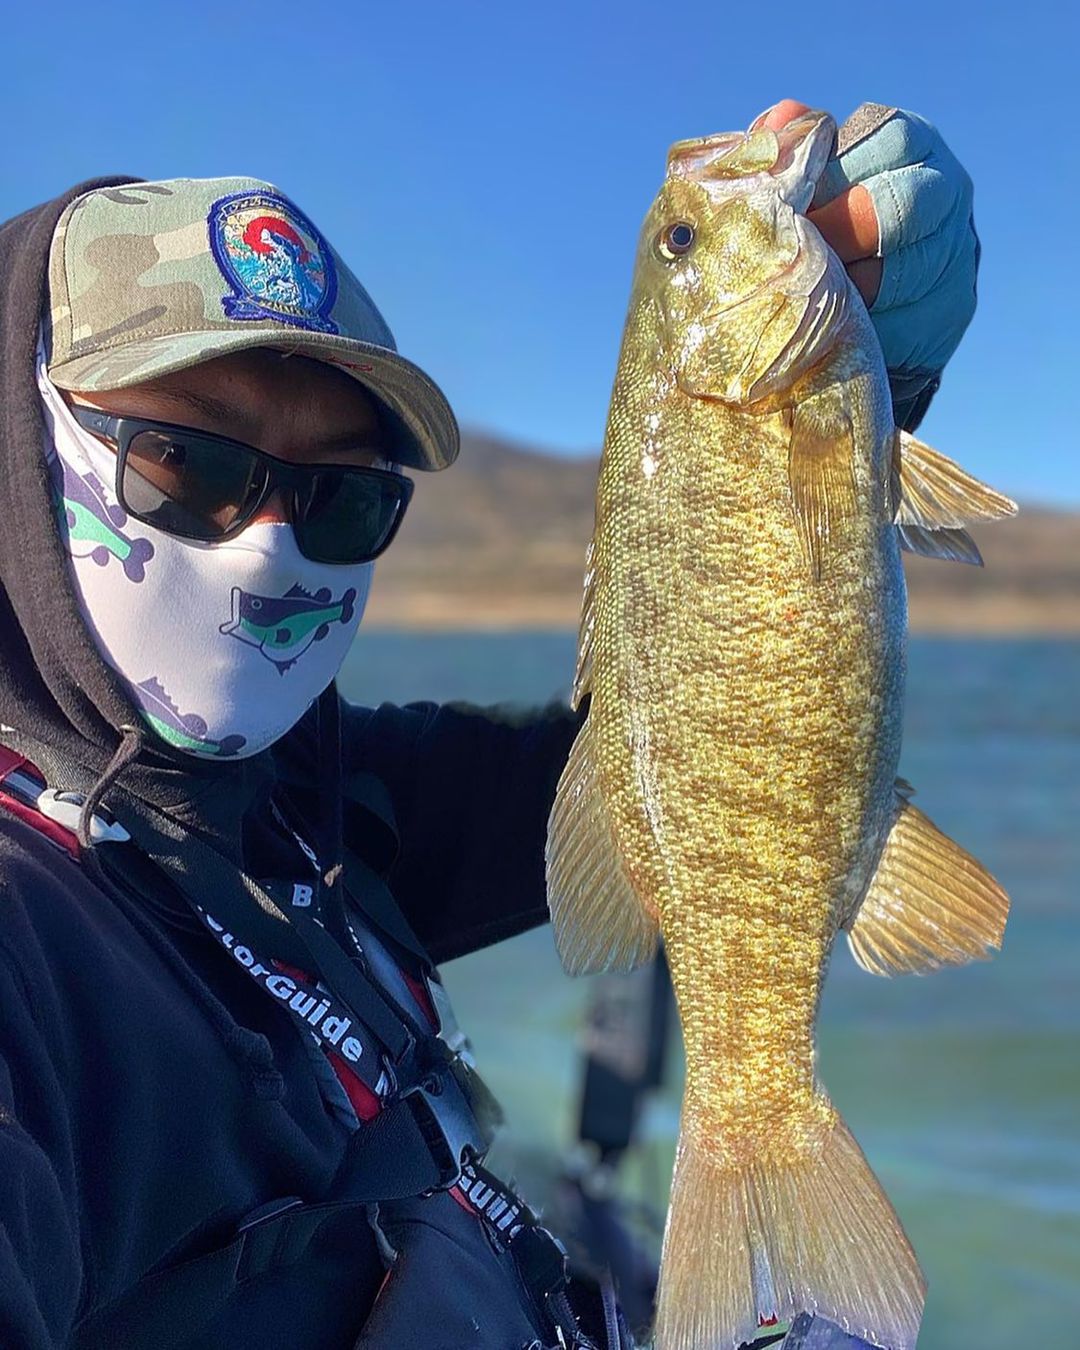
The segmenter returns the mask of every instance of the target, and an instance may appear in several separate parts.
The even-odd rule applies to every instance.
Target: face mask
[[[374,564],[339,566],[311,562],[300,553],[289,523],[254,523],[230,541],[203,543],[175,537],[130,518],[116,500],[114,453],[76,423],[38,357],[38,378],[48,434],[47,445],[56,514],[81,615],[104,660],[121,676],[147,724],[171,746],[197,756],[243,758],[267,748],[289,730],[336,675],[354,637],[368,594]]]

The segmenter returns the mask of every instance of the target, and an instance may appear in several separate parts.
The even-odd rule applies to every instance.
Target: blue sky
[[[275,181],[312,217],[367,285],[395,330],[400,347],[442,383],[464,424],[491,428],[524,443],[570,453],[600,446],[639,223],[660,181],[667,144],[681,137],[740,126],[784,95],[845,115],[865,98],[913,108],[936,123],[973,177],[983,254],[979,311],[922,431],[929,442],[1023,501],[1080,505],[1080,459],[1072,399],[1080,378],[1076,363],[1078,164],[1074,112],[1080,27],[1071,4],[898,4],[705,4],[695,0],[589,4],[337,3],[222,5],[79,4],[9,6],[4,35],[2,219],[95,173],[129,173],[150,178],[252,174]]]

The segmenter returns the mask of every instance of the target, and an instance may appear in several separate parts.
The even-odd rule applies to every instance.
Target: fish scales
[[[609,786],[615,829],[630,875],[648,887],[660,913],[686,1039],[688,1093],[713,1120],[708,1132],[734,1154],[752,1152],[773,1138],[778,1120],[794,1118],[813,1103],[812,1027],[828,950],[839,925],[847,878],[866,834],[866,815],[885,819],[898,755],[902,681],[903,583],[897,544],[883,550],[879,536],[886,418],[878,381],[864,380],[865,434],[883,448],[864,468],[865,530],[846,544],[850,559],[829,586],[814,585],[798,551],[787,480],[788,429],[781,413],[762,420],[724,407],[676,404],[651,439],[657,468],[643,480],[641,445],[656,395],[634,362],[615,387],[595,546],[598,645],[590,708],[601,780]],[[655,338],[650,324],[631,324],[648,352]]]
[[[649,957],[663,936],[687,1049],[685,1097],[661,1271],[657,1350],[711,1350],[750,1339],[761,1321],[815,1310],[878,1345],[909,1350],[916,1338],[926,1286],[898,1219],[815,1074],[814,1030],[826,968],[838,933],[847,928],[855,958],[879,975],[960,963],[1000,944],[1008,901],[990,875],[908,803],[910,789],[895,778],[901,740],[906,606],[900,544],[949,559],[978,557],[961,524],[1010,514],[1015,505],[893,427],[886,373],[870,319],[841,267],[803,216],[835,131],[826,114],[808,114],[784,130],[680,142],[643,231],[602,456],[573,697],[591,699],[551,811],[547,856],[549,901],[559,950],[570,972],[629,967]]]

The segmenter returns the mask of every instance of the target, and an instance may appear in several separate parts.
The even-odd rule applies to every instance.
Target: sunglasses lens
[[[306,556],[315,561],[339,564],[368,561],[378,555],[390,540],[405,508],[410,484],[401,476],[368,471],[338,472],[323,470],[314,474],[308,487],[299,496],[293,525],[300,547]]]
[[[126,509],[139,518],[165,531],[207,541],[220,537],[234,526],[264,478],[258,461],[236,447],[225,446],[213,438],[178,431],[144,430],[131,437],[125,461],[122,488]]]
[[[180,428],[146,427],[134,433],[127,444],[121,488],[124,507],[139,519],[173,534],[209,542],[242,528],[271,486],[267,459],[241,445]],[[365,562],[380,554],[393,536],[409,498],[412,484],[399,474],[376,470],[316,468],[300,474],[301,486],[297,486],[297,468],[281,465],[271,477],[293,482],[295,493],[292,523],[300,549],[310,560],[338,564]]]

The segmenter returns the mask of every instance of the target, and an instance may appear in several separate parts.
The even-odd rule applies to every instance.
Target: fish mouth
[[[797,211],[806,211],[835,142],[836,124],[829,114],[820,110],[807,110],[778,130],[755,126],[745,132],[726,132],[678,141],[668,151],[667,176],[697,181],[706,187],[753,179],[766,174],[773,179],[780,196]]]
[[[776,133],[766,128],[755,131],[714,133],[704,136],[684,139],[674,143],[669,149],[667,163],[669,176],[697,179],[739,177],[770,170],[779,156],[779,141]]]

